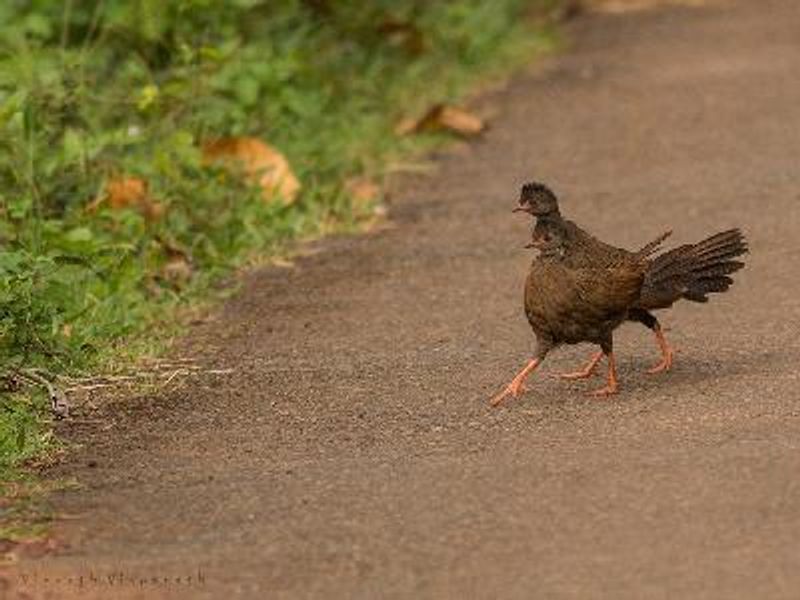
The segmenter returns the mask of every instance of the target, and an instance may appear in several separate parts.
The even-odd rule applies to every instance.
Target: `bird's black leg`
[[[618,381],[616,371],[615,359],[613,352],[613,342],[612,337],[610,334],[606,339],[601,341],[601,345],[602,353],[608,358],[608,377],[606,386],[593,392],[592,395],[599,396],[608,396],[616,393],[618,389]]]
[[[629,320],[641,323],[653,331],[662,355],[662,361],[647,371],[648,373],[655,374],[664,371],[669,370],[673,362],[674,351],[667,341],[660,324],[657,318],[651,313],[643,309],[632,309],[627,316]]]

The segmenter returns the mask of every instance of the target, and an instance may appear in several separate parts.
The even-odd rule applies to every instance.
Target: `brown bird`
[[[537,354],[503,391],[492,399],[492,404],[497,404],[508,396],[518,396],[528,375],[538,366],[550,350],[563,343],[591,342],[600,345],[601,349],[581,371],[562,375],[570,380],[592,376],[604,353],[609,359],[608,385],[595,393],[604,395],[616,392],[618,386],[613,353],[613,330],[626,320],[642,323],[654,332],[663,358],[650,372],[654,373],[669,369],[672,363],[673,352],[666,340],[658,320],[650,311],[669,307],[680,298],[706,303],[709,293],[726,291],[733,282],[729,275],[743,267],[744,263],[732,259],[747,252],[746,242],[738,229],[722,232],[696,244],[684,245],[651,258],[671,232],[664,233],[638,251],[632,252],[603,243],[561,216],[556,196],[544,184],[530,183],[523,186],[517,210],[527,212],[538,218],[530,246],[540,249],[540,256],[533,261],[525,289],[526,314],[537,339]]]

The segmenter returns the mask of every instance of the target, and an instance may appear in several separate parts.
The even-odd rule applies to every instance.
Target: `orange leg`
[[[608,377],[607,384],[605,387],[592,392],[592,395],[599,396],[608,396],[616,393],[618,389],[618,383],[614,356],[613,352],[608,354]]]
[[[669,370],[672,365],[674,352],[665,337],[661,328],[657,326],[654,332],[660,349],[662,354],[662,361],[647,371],[648,373],[653,374]]]
[[[582,370],[574,372],[560,374],[559,377],[563,379],[572,380],[587,378],[594,374],[599,363],[603,356],[603,351],[599,351],[594,355],[593,355],[589,362]]]
[[[514,378],[503,391],[496,395],[490,402],[491,406],[496,406],[508,396],[517,397],[526,390],[524,382],[528,375],[542,362],[538,359],[531,359],[528,363]]]

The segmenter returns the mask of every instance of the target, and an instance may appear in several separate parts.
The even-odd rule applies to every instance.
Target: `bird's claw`
[[[589,378],[595,375],[595,370],[584,370],[582,371],[573,372],[557,374],[556,377],[563,380],[576,380]]]
[[[522,383],[518,383],[514,381],[510,384],[501,392],[492,398],[490,402],[490,406],[496,406],[507,397],[510,396],[516,398],[529,389]]]
[[[618,390],[618,385],[608,385],[600,389],[589,392],[589,394],[595,397],[607,397],[616,394]]]
[[[576,380],[588,378],[592,376],[596,373],[597,366],[604,353],[600,352],[597,352],[591,359],[581,370],[573,372],[559,374],[557,377],[563,380]]]
[[[656,374],[670,370],[673,363],[673,357],[671,353],[663,357],[662,361],[657,364],[651,368],[647,370],[647,374]]]

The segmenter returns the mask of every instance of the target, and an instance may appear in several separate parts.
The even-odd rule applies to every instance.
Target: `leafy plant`
[[[433,138],[397,138],[392,131],[398,119],[459,95],[477,75],[499,65],[507,67],[550,40],[519,17],[534,4],[551,5],[554,0],[341,1],[193,0],[111,0],[99,1],[11,0],[0,4],[0,375],[35,366],[53,373],[89,368],[175,307],[196,297],[223,272],[294,237],[313,234],[335,221],[346,226],[358,220],[343,183],[357,174],[379,178],[392,158],[422,147]],[[262,202],[259,191],[203,161],[201,147],[207,139],[239,135],[263,137],[285,154],[304,186],[299,201],[289,206]],[[46,411],[42,401],[28,402],[0,391],[0,464],[9,464],[37,449],[43,434],[35,431]],[[115,210],[103,197],[109,180],[130,176],[147,182],[147,195],[161,208],[158,213],[131,206]],[[185,267],[182,279],[169,276],[177,257]]]

